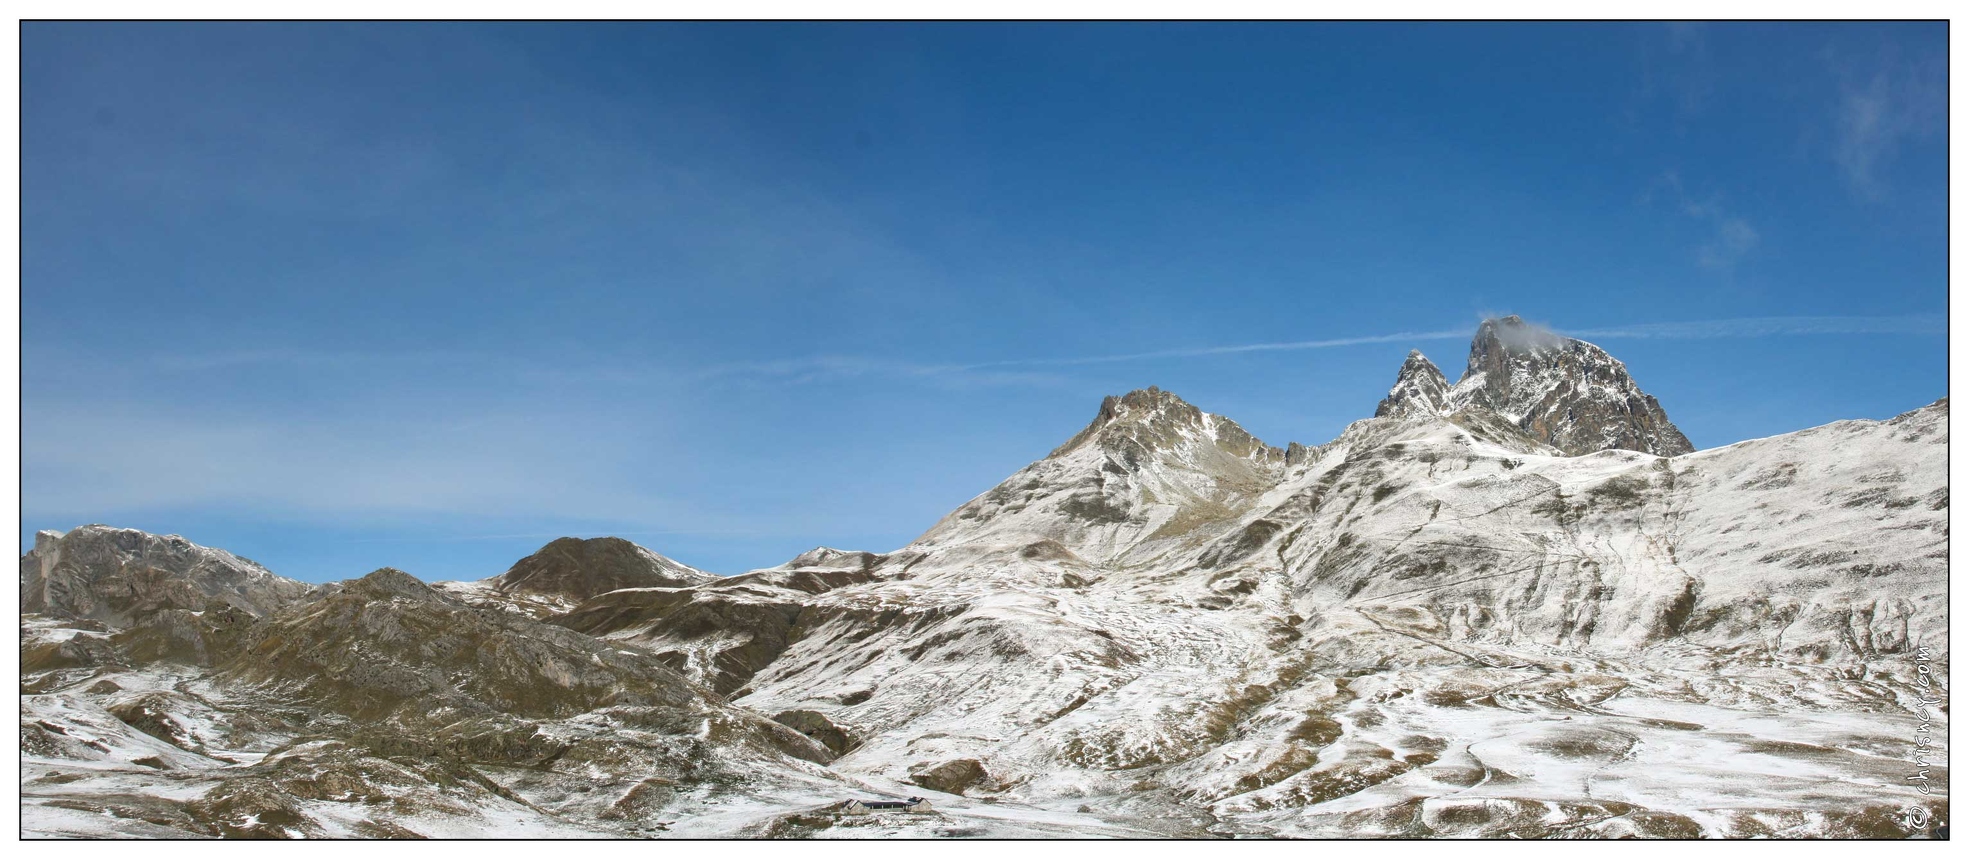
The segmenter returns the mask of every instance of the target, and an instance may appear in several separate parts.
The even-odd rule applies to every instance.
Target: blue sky
[[[1699,448],[1914,408],[1946,394],[1946,29],[1941,25],[32,25],[22,27],[23,536],[95,521],[183,535],[316,582],[395,565],[431,580],[490,576],[558,534],[615,534],[720,573],[774,565],[813,545],[894,549],[1085,426],[1103,395],[1158,384],[1276,444],[1324,442],[1375,408],[1409,348],[1421,348],[1455,378],[1478,320],[1508,312],[1595,340],[1622,359]]]

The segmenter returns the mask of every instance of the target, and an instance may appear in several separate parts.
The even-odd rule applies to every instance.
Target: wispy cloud
[[[1879,199],[1887,193],[1884,172],[1907,142],[1931,138],[1946,129],[1947,69],[1944,57],[1903,58],[1889,52],[1865,64],[1837,56],[1830,60],[1839,82],[1839,95],[1833,110],[1833,158],[1852,191],[1866,199]]]
[[[1695,22],[1670,22],[1657,31],[1644,31],[1642,51],[1642,93],[1644,97],[1663,95],[1673,102],[1679,119],[1687,119],[1701,112],[1715,95],[1717,78],[1706,25]]]
[[[1947,320],[1939,315],[1907,315],[1903,316],[1817,316],[1767,317],[1638,324],[1633,325],[1562,330],[1564,334],[1579,338],[1692,339],[1741,338],[1802,335],[1877,335],[1881,334],[1922,335],[1947,334]]]
[[[1644,202],[1653,200],[1656,190],[1666,191],[1671,204],[1687,217],[1707,226],[1707,238],[1696,248],[1696,262],[1703,268],[1727,272],[1731,270],[1755,249],[1760,240],[1760,234],[1747,219],[1726,209],[1720,196],[1715,194],[1699,199],[1689,193],[1678,172],[1671,170],[1663,173],[1644,196]]]

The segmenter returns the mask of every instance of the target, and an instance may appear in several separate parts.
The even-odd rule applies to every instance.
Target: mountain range
[[[774,568],[718,577],[617,538],[558,539],[489,580],[429,584],[391,568],[341,583],[307,585],[186,539],[94,525],[41,534],[21,561],[24,836],[618,836],[1903,837],[1946,821],[1946,763],[1915,764],[1923,732],[1946,733],[1932,678],[1947,677],[1947,399],[1884,421],[1852,420],[1698,452],[1619,361],[1597,347],[1505,316],[1481,324],[1457,382],[1412,352],[1377,410],[1324,445],[1277,447],[1156,387],[1104,399],[1091,422],[1056,449],[950,513],[909,545],[884,553],[818,548]],[[936,811],[842,815],[839,800],[928,797]]]

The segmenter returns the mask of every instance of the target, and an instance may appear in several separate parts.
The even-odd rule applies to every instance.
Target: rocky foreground
[[[1413,353],[1377,413],[1323,446],[1269,447],[1229,421],[1153,388],[1106,400],[1087,429],[892,553],[816,549],[777,568],[718,578],[619,539],[558,540],[488,581],[428,584],[395,569],[318,587],[280,578],[250,561],[180,539],[94,525],[42,536],[22,560],[23,836],[1076,836],[1895,837],[1928,834],[1947,819],[1945,748],[1916,763],[1920,741],[1945,737],[1947,636],[1947,401],[1883,421],[1850,421],[1698,452],[1611,355],[1508,317],[1483,324],[1457,383]],[[936,812],[841,815],[839,800],[927,796]]]

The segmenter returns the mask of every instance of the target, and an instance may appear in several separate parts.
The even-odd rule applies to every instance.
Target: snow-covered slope
[[[1364,421],[1264,493],[1239,497],[1238,513],[1189,542],[1120,541],[1103,532],[1094,553],[979,552],[1085,529],[1068,510],[1022,534],[990,521],[969,532],[948,521],[902,552],[909,565],[815,597],[800,609],[808,629],[735,700],[763,712],[811,711],[854,740],[836,770],[902,779],[948,764],[976,762],[972,793],[1033,803],[1090,804],[1118,816],[1192,814],[1199,826],[1255,833],[1548,833],[1854,834],[1869,826],[1842,817],[1922,798],[1892,775],[1920,717],[1911,706],[1917,645],[1945,658],[1946,403],[1883,422],[1851,422],[1674,459],[1616,450],[1574,459],[1488,444],[1439,416]],[[1036,465],[1005,485],[1046,499],[1031,476],[1065,471]],[[1486,766],[1474,743],[1508,749],[1512,767]],[[1147,518],[1154,507],[1116,505],[1116,525]]]
[[[1109,564],[1127,556],[1193,543],[1234,520],[1276,482],[1286,466],[1287,452],[1263,444],[1229,419],[1201,411],[1170,393],[1151,388],[1105,399],[1091,424],[1055,451],[945,517],[913,545],[985,557],[1053,558],[1063,563]]]
[[[1904,836],[1911,807],[1944,821],[1947,801],[1910,780],[1916,739],[1947,730],[1926,679],[1946,678],[1947,401],[1883,421],[1849,421],[1696,453],[1611,356],[1505,318],[1480,328],[1464,378],[1452,388],[1428,360],[1412,353],[1378,412],[1321,447],[1271,448],[1233,424],[1155,388],[1106,399],[1087,429],[892,553],[816,549],[778,567],[733,577],[514,597],[483,583],[425,588],[399,573],[325,589],[269,618],[204,615],[127,631],[84,618],[44,617],[23,628],[24,723],[41,720],[24,784],[33,832],[89,832],[64,810],[102,810],[110,796],[178,797],[109,821],[193,821],[179,831],[232,834],[218,808],[299,809],[319,832],[462,832],[504,814],[527,832],[723,835]],[[361,816],[278,781],[301,762],[430,801],[416,816]],[[256,794],[229,780],[168,786],[139,757],[178,767],[214,752],[285,788]],[[448,752],[446,770],[390,771],[402,751],[345,725],[349,714],[388,717],[404,736]],[[940,817],[841,819],[823,806],[853,792],[931,796]],[[573,563],[546,581],[605,582]],[[414,720],[404,702],[429,700],[444,707]],[[1946,785],[1945,752],[1930,775]]]

